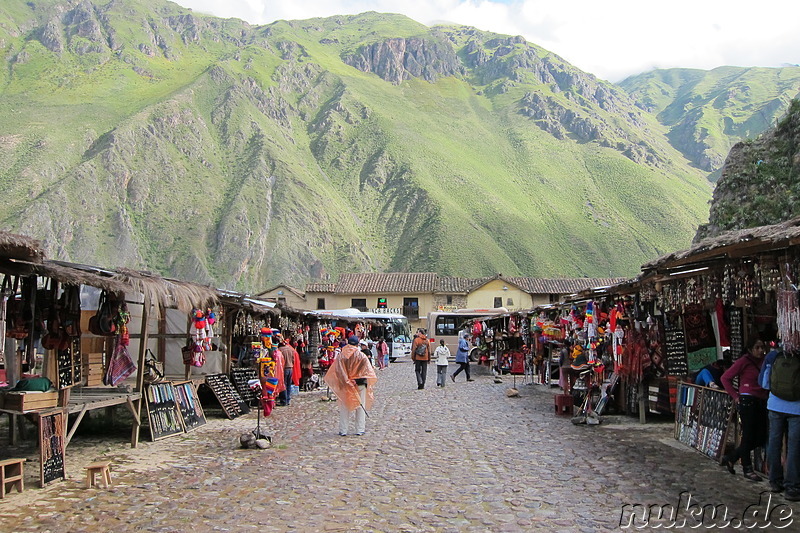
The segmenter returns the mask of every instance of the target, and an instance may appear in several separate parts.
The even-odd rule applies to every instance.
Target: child
[[[434,352],[434,356],[437,367],[437,387],[444,388],[447,374],[448,359],[451,355],[449,349],[446,345],[445,340],[441,339],[440,344]]]

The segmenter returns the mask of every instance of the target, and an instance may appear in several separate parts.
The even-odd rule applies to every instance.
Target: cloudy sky
[[[746,66],[782,66],[800,63],[800,0],[761,0],[747,3],[727,0],[673,0],[669,2],[653,0],[574,0],[570,1],[546,0],[173,0],[181,5],[222,17],[237,17],[254,24],[264,24],[279,20],[294,20],[370,11],[400,13],[426,25],[448,21],[498,33],[524,36],[527,40],[554,52],[581,69],[613,82],[620,81],[629,75],[658,68],[685,67],[708,69],[723,65]]]

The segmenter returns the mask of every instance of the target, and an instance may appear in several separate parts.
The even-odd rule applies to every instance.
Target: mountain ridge
[[[0,7],[0,43],[8,66],[0,77],[0,189],[8,200],[0,214],[1,226],[43,239],[51,257],[112,266],[120,264],[247,291],[274,284],[329,280],[351,271],[435,271],[441,274],[477,277],[497,273],[542,277],[633,275],[646,260],[686,245],[706,217],[711,188],[704,175],[667,141],[668,128],[623,90],[575,68],[556,55],[518,37],[450,25],[429,28],[400,15],[372,13],[251,26],[245,22],[199,15],[169,2],[129,0],[11,1]]]

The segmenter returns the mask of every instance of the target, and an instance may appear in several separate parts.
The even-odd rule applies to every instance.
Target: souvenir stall
[[[205,384],[213,393],[228,418],[234,418],[249,411],[249,407],[258,404],[262,388],[253,386],[253,381],[259,378],[259,360],[262,356],[262,350],[273,350],[276,346],[275,335],[282,332],[280,320],[281,311],[276,304],[251,298],[247,296],[229,291],[220,291],[221,314],[224,318],[220,327],[224,343],[230,347],[225,367],[205,377]]]
[[[561,379],[560,354],[566,338],[566,327],[561,318],[561,311],[557,306],[537,307],[531,320],[532,344],[533,383],[555,386],[559,385]]]
[[[523,376],[523,383],[531,383],[534,378],[535,367],[533,345],[535,335],[532,331],[528,312],[516,312],[499,315],[492,315],[478,318],[465,322],[472,336],[472,343],[479,348],[479,354],[478,363],[490,367],[498,382],[502,381],[500,376],[507,374],[513,375],[515,380],[517,375]]]
[[[204,294],[197,302],[205,303],[215,293],[209,288],[189,288],[182,282],[166,281],[148,274],[120,269],[114,271],[26,256],[7,254],[0,259],[0,272],[3,276],[3,306],[2,327],[4,352],[12,355],[4,361],[6,386],[0,395],[0,412],[9,414],[9,443],[15,446],[18,436],[25,436],[20,421],[30,420],[39,431],[40,481],[42,485],[65,476],[65,451],[82,421],[92,412],[124,406],[132,416],[131,446],[137,446],[142,419],[143,396],[148,390],[145,382],[146,356],[154,306],[178,305]],[[151,430],[157,425],[148,417]]]
[[[561,379],[556,383],[565,391],[561,398],[556,398],[557,406],[574,406],[578,415],[573,422],[594,424],[600,422],[599,415],[617,405],[619,376],[620,332],[625,320],[608,301],[606,289],[590,289],[574,296],[563,303],[557,322],[563,329],[563,336],[558,348],[566,348],[566,359],[560,366]],[[558,366],[560,354],[554,354],[553,367]],[[557,409],[558,414],[568,414],[570,409]]]
[[[717,237],[703,240],[687,250],[670,254],[645,265],[639,280],[641,300],[661,310],[664,338],[664,365],[667,375],[682,379],[676,386],[676,439],[717,460],[737,434],[735,411],[729,397],[723,392],[690,384],[689,376],[721,357],[724,350],[729,350],[733,361],[743,355],[750,340],[758,338],[766,342],[777,340],[783,343],[785,349],[794,349],[798,336],[798,316],[797,289],[800,266],[800,218],[785,223],[724,233]]]

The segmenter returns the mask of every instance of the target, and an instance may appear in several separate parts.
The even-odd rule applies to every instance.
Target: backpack
[[[770,392],[780,399],[787,401],[796,401],[800,400],[800,357],[796,356],[789,356],[785,352],[778,355],[772,365],[770,376]]]
[[[423,342],[421,342],[415,349],[414,353],[419,356],[425,354],[427,350],[426,341]]]

